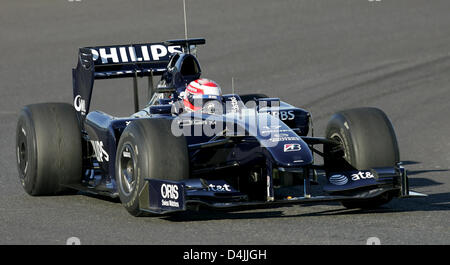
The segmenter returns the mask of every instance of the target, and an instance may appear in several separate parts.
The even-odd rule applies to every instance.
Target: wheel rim
[[[334,140],[340,143],[344,148],[343,147],[344,151],[344,155],[343,158],[348,161],[347,149],[346,151],[344,144],[343,146],[343,141],[341,137],[336,133],[335,133],[330,136],[330,139]]]
[[[28,148],[24,129],[22,128],[21,133],[20,131],[17,143],[17,161],[19,169],[20,174],[19,175],[20,181],[21,179],[22,184],[24,184],[25,178],[28,168]]]
[[[119,168],[119,174],[120,189],[124,195],[129,196],[134,190],[136,186],[136,164],[134,150],[129,144],[125,144],[120,153]]]

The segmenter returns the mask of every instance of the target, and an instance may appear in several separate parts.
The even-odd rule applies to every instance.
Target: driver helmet
[[[216,101],[222,101],[222,95],[220,86],[215,82],[208,79],[202,78],[190,82],[185,91],[183,101],[184,106],[187,111],[194,111],[201,110],[205,105],[209,101],[215,100]]]

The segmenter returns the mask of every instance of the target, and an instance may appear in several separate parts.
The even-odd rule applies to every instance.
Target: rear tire
[[[392,124],[384,112],[377,108],[370,108],[358,108],[341,111],[336,113],[329,122],[326,129],[326,138],[340,142],[343,148],[343,153],[337,156],[332,154],[331,150],[325,146],[324,150],[325,156],[324,160],[325,166],[332,170],[347,169],[366,170],[379,167],[395,167],[399,162],[399,149],[395,133]],[[374,208],[389,202],[393,197],[389,194],[385,194],[369,200],[354,202],[355,201],[341,203],[348,208]]]
[[[81,182],[82,170],[82,153],[81,136],[77,114],[72,105],[64,103],[44,103],[25,106],[21,111],[19,117],[16,130],[16,156],[18,167],[20,181],[25,191],[29,194],[34,196],[43,195],[54,195],[70,190],[65,185],[77,183]]]
[[[184,136],[178,137],[174,136],[171,132],[171,120],[161,119],[143,119],[131,122],[124,131],[121,136],[118,145],[116,159],[116,181],[120,199],[123,205],[130,214],[134,216],[145,216],[152,215],[140,210],[139,203],[139,195],[144,185],[145,178],[179,181],[189,177],[189,160],[186,140]]]

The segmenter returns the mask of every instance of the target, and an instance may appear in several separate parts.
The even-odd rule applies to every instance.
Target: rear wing
[[[137,77],[149,76],[149,85],[153,86],[153,76],[157,75],[161,75],[166,71],[169,61],[171,53],[189,53],[195,49],[196,45],[205,44],[205,39],[184,39],[180,40],[173,40],[157,43],[136,44],[109,46],[84,47],[79,49],[77,67],[72,70],[73,84],[74,107],[83,117],[88,113],[92,94],[93,85],[95,79],[104,79],[134,77],[135,111],[137,111],[139,107],[137,95]]]
[[[154,43],[150,44],[135,44],[123,46],[105,46],[80,48],[79,52],[80,62],[88,66],[93,63],[94,67],[94,79],[103,79],[123,77],[133,77],[136,73],[140,76],[148,76],[151,72],[154,75],[162,74],[166,69],[169,59],[169,54],[177,52],[182,52],[181,46],[167,46],[162,43]]]

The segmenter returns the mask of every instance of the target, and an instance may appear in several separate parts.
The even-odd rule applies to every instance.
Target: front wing
[[[332,195],[325,195],[315,196],[308,193],[309,189],[304,187],[304,192],[303,196],[297,196],[293,197],[289,196],[283,198],[264,201],[249,201],[247,195],[236,190],[223,180],[215,180],[193,179],[178,181],[174,181],[155,179],[145,179],[145,185],[139,195],[140,207],[142,211],[158,214],[164,214],[175,212],[184,211],[191,208],[196,209],[200,206],[205,206],[210,208],[225,209],[271,207],[298,204],[353,201],[373,199],[386,193],[395,194],[398,198],[419,197],[427,196],[426,195],[409,190],[407,172],[403,167],[397,168],[381,168],[364,171],[350,172],[340,172],[339,175],[344,176],[350,176],[359,174],[361,176],[372,175],[372,178],[355,185],[355,181],[349,181],[344,184],[333,181],[328,176],[328,184],[324,186],[324,190]],[[309,185],[309,181],[305,181],[305,185]],[[333,176],[338,175],[335,172]]]

